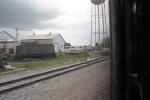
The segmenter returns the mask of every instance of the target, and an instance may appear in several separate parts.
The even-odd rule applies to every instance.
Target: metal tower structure
[[[105,38],[107,37],[107,24],[106,19],[105,4],[105,0],[91,0],[92,4],[91,9],[91,43],[90,43],[92,47],[93,41],[95,46],[97,44],[95,43],[101,44],[101,33],[104,39]],[[107,43],[105,45],[104,43],[104,48],[105,48]],[[94,42],[93,39],[93,34],[94,36]]]

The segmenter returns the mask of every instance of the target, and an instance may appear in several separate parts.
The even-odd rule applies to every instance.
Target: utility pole
[[[18,40],[18,34],[19,36],[18,32],[18,28],[15,28],[16,32],[16,40]]]

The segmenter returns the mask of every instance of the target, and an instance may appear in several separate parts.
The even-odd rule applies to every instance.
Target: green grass
[[[89,55],[93,57],[103,56],[103,52],[101,51],[92,51],[94,52],[90,52]]]
[[[97,51],[92,51],[94,52],[90,52],[89,55],[93,57],[106,56],[110,55],[110,52]]]
[[[3,72],[7,71],[4,69],[0,69],[0,73]]]
[[[28,61],[14,60],[9,60],[8,63],[13,66],[15,67],[19,67],[32,68],[37,68],[50,67],[57,66],[63,64],[67,62],[81,60],[86,60],[87,58],[88,57],[77,55],[70,55],[62,53],[58,54],[56,54],[58,55],[54,58],[41,59],[37,61]]]

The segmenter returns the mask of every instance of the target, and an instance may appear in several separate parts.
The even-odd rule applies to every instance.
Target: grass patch
[[[88,57],[77,55],[70,55],[62,53],[58,53],[60,54],[57,54],[55,58],[40,59],[36,61],[28,61],[14,60],[9,60],[8,62],[11,66],[18,67],[33,68],[37,68],[50,67],[57,66],[63,64],[67,62],[81,60],[86,60],[87,58]]]
[[[3,72],[7,71],[4,69],[0,69],[0,73]]]
[[[92,57],[107,56],[110,55],[110,52],[98,51],[95,51],[91,52],[88,54]]]
[[[103,52],[101,51],[92,51],[94,52],[90,52],[89,55],[93,57],[103,56]]]

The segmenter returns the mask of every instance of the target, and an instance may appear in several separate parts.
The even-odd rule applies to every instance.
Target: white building
[[[20,36],[19,38],[22,45],[25,44],[35,43],[38,44],[53,44],[55,48],[55,52],[57,53],[58,52],[64,52],[64,47],[65,41],[61,35],[62,34],[50,34],[52,33],[46,34],[40,34],[36,35],[34,32],[33,35]]]
[[[8,53],[15,54],[16,49],[15,51],[15,49],[19,42],[16,40],[17,39],[5,31],[1,31],[3,32],[0,32],[0,51],[4,51]]]

